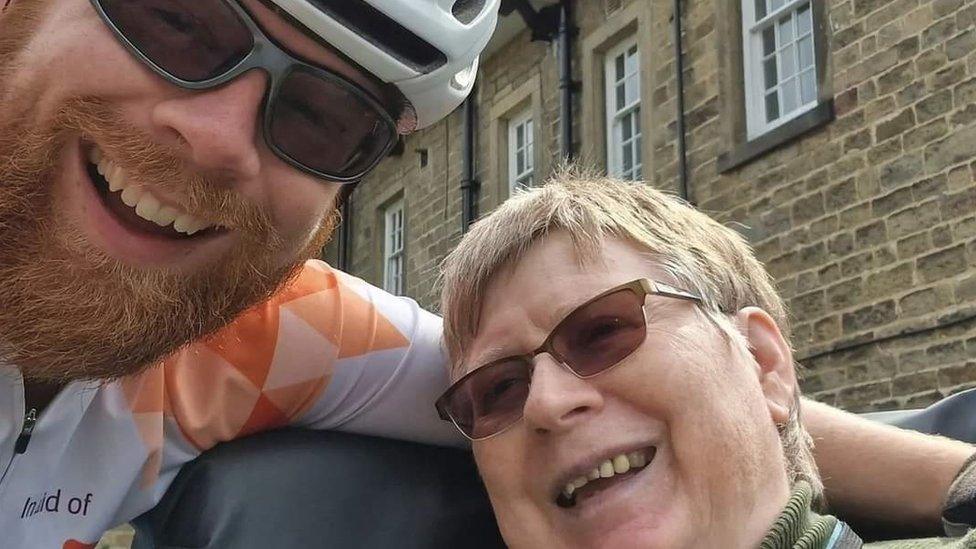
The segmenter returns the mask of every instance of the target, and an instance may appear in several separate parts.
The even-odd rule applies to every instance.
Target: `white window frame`
[[[607,171],[612,176],[638,180],[642,178],[643,173],[642,144],[643,140],[640,120],[642,99],[641,81],[641,63],[639,46],[636,35],[607,51],[605,56],[604,79],[606,84],[605,95],[605,102],[607,137]],[[635,98],[620,109],[617,104],[617,85],[624,82],[626,96],[626,81],[632,77],[631,83],[636,86]],[[621,56],[625,56],[624,79],[616,79],[616,61]],[[636,60],[636,71],[627,73],[626,57],[632,53]],[[632,164],[629,170],[624,169],[624,159],[625,147],[630,149],[632,157]],[[631,124],[631,137],[624,140],[623,133],[624,124]]]
[[[508,153],[509,175],[509,190],[512,195],[516,189],[532,186],[534,180],[535,162],[535,125],[531,107],[510,118],[508,124]],[[518,141],[518,131],[521,127],[525,138],[520,148]],[[523,169],[519,171],[518,160],[519,153],[523,153],[524,163]]]
[[[776,1],[783,4],[757,21],[756,0],[742,0],[743,50],[747,135],[750,141],[798,117],[812,109],[818,104],[819,85],[817,81],[818,65],[821,61],[817,56],[816,22],[814,12],[816,0],[765,0],[771,8]],[[812,64],[805,71],[801,66],[799,41],[809,36],[812,53]],[[809,34],[797,35],[797,15],[805,4],[809,10],[810,24]],[[779,117],[769,122],[767,114],[766,99],[767,92],[776,93]],[[763,47],[763,32],[772,27],[775,38],[775,52],[770,56],[765,55]],[[784,94],[791,91],[781,85],[794,81],[796,106],[788,112],[784,112]],[[767,89],[764,63],[773,59],[776,66],[776,86]],[[778,24],[787,17],[791,17],[792,39],[784,45]],[[812,79],[813,89],[812,97],[804,102],[802,96],[802,78]],[[792,57],[793,75],[785,80],[780,80],[784,72],[784,52]]]
[[[405,219],[404,200],[400,198],[387,206],[384,210],[384,251],[383,286],[386,291],[395,295],[402,295],[404,291],[404,279],[406,258],[405,249]]]

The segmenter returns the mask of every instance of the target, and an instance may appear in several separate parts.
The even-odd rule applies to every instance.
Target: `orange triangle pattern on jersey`
[[[409,340],[368,300],[351,288],[360,281],[334,271],[324,263],[313,261],[306,264],[299,276],[269,301],[246,312],[232,324],[206,340],[183,349],[167,359],[160,366],[122,382],[123,390],[133,414],[138,431],[149,452],[141,480],[142,487],[151,486],[158,478],[163,441],[164,418],[172,418],[188,441],[201,451],[227,440],[289,424],[306,412],[323,394],[331,377],[336,360],[409,345]]]
[[[72,539],[64,542],[62,549],[95,549],[97,543],[87,544]]]

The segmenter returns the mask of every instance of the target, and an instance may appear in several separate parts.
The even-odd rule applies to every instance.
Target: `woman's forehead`
[[[590,258],[580,258],[567,234],[556,233],[534,244],[516,264],[506,266],[494,274],[486,286],[479,314],[478,329],[463,356],[461,370],[467,370],[503,356],[529,350],[520,348],[537,340],[536,345],[564,318],[577,307],[608,289],[644,277],[659,280],[670,278],[648,252],[622,240],[611,238],[606,240],[598,255]]]

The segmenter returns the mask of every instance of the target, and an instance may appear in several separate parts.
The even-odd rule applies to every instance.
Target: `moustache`
[[[239,233],[246,240],[278,251],[283,244],[266,211],[246,199],[234,190],[237,183],[233,174],[220,170],[206,170],[195,167],[185,160],[177,147],[160,144],[124,120],[121,115],[97,98],[77,98],[67,101],[57,112],[51,127],[60,129],[59,135],[63,138],[72,133],[77,134],[83,141],[97,147],[118,166],[123,169],[128,179],[179,198],[179,205],[188,213]]]

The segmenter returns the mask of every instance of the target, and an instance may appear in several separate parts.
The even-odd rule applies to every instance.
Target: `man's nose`
[[[550,354],[539,354],[536,359],[528,396],[524,408],[524,420],[535,433],[542,434],[565,431],[590,418],[601,410],[603,405],[603,398],[599,390],[589,382],[579,378],[560,364]]]
[[[262,101],[268,84],[266,74],[255,69],[218,88],[187,93],[166,100],[156,105],[152,114],[152,122],[157,130],[179,147],[189,160],[200,169],[224,172],[234,178],[250,178],[256,176],[260,169],[260,159],[256,137]]]

